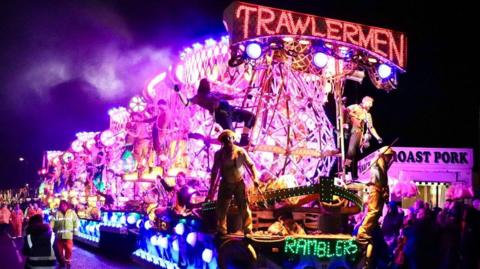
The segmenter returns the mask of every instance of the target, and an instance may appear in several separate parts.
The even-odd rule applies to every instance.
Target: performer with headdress
[[[359,228],[357,237],[360,242],[369,241],[372,237],[372,230],[379,225],[378,221],[382,213],[382,210],[385,203],[389,198],[388,176],[387,174],[388,170],[393,162],[396,153],[391,147],[385,146],[380,149],[377,157],[372,161],[372,165],[370,170],[371,176],[370,180],[367,184],[369,188],[368,204],[367,213],[360,227]]]
[[[242,216],[244,233],[248,234],[252,232],[252,216],[248,204],[243,172],[241,168],[245,166],[251,175],[254,183],[258,187],[258,173],[252,160],[244,149],[233,144],[235,137],[235,133],[227,129],[219,135],[218,139],[222,144],[222,148],[215,153],[213,166],[211,173],[210,189],[208,193],[207,200],[212,199],[218,174],[221,177],[217,200],[217,217],[218,221],[217,225],[219,234],[227,234],[227,213],[233,196]]]

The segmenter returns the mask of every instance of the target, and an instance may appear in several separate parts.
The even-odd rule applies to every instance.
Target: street
[[[97,268],[105,269],[110,268],[128,269],[141,268],[129,260],[121,260],[117,257],[110,257],[86,246],[83,246],[76,242],[74,242],[75,245],[73,249],[72,268],[76,269]],[[23,244],[23,239],[12,239],[8,234],[2,234],[0,237],[0,253],[2,253],[3,260],[0,268],[11,269],[24,268],[24,258],[21,252]]]

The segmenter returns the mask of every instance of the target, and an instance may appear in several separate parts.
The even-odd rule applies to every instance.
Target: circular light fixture
[[[147,105],[143,98],[140,96],[134,96],[130,101],[129,105],[130,109],[134,112],[143,112],[146,108]]]
[[[379,76],[383,79],[385,79],[391,76],[392,74],[392,68],[389,66],[385,64],[380,64],[377,69]]]
[[[110,130],[104,130],[100,135],[100,141],[103,145],[107,147],[112,146],[115,142],[116,141],[115,134]]]
[[[83,151],[83,142],[77,139],[78,140],[76,140],[71,143],[71,147],[74,152],[78,153],[82,151]]]
[[[328,61],[328,57],[325,53],[321,52],[316,52],[314,55],[314,59],[313,59],[315,66],[320,67],[318,68],[323,68],[327,65]]]
[[[246,53],[248,57],[255,60],[259,58],[260,57],[262,53],[262,50],[261,45],[255,42],[251,42],[253,43],[249,43],[246,47]]]

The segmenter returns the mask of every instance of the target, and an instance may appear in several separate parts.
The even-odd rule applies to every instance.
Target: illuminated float
[[[389,91],[397,86],[397,74],[405,72],[407,42],[405,34],[391,30],[240,2],[234,2],[225,10],[224,20],[229,36],[217,40],[209,39],[203,44],[197,43],[181,52],[179,61],[166,72],[160,73],[148,83],[144,92],[132,98],[127,108],[120,107],[110,110],[110,128],[102,132],[78,134],[62,163],[49,160],[44,168],[56,167],[57,175],[50,171],[44,174],[46,183],[67,174],[74,178],[71,189],[77,189],[79,202],[95,196],[99,204],[105,204],[109,195],[116,197],[114,207],[121,210],[105,210],[96,221],[84,217],[80,237],[101,245],[106,232],[135,234],[138,243],[132,251],[134,259],[161,268],[211,268],[224,267],[233,262],[284,267],[301,268],[308,267],[355,268],[361,257],[359,246],[351,235],[325,226],[330,234],[318,233],[320,223],[329,209],[334,218],[359,212],[363,205],[360,197],[346,187],[344,177],[328,177],[336,159],[344,176],[343,162],[345,155],[342,103],[345,80],[361,81],[367,75],[377,88]],[[179,84],[183,95],[194,96],[202,78],[208,78],[214,91],[237,96],[230,104],[255,114],[256,122],[249,132],[250,141],[245,148],[253,158],[258,170],[266,171],[285,181],[285,187],[250,193],[250,206],[253,212],[254,234],[245,239],[241,236],[230,235],[221,239],[214,237],[215,201],[204,202],[214,152],[221,147],[215,139],[222,130],[209,112],[193,105],[186,108],[173,90],[173,84]],[[295,197],[289,207],[295,220],[307,228],[309,234],[302,236],[271,236],[264,230],[276,220],[277,202]],[[336,105],[336,121],[331,123],[323,110],[330,94]],[[229,217],[230,232],[237,231],[236,215],[233,209]],[[235,123],[233,129],[239,134],[244,125]],[[325,209],[321,214],[319,207],[306,206],[315,203]]]

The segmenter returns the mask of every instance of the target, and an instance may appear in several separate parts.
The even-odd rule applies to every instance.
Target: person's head
[[[66,212],[68,210],[69,206],[68,202],[64,200],[61,200],[59,206],[59,210],[62,212]]]
[[[414,210],[416,211],[420,211],[418,210],[423,209],[425,208],[424,201],[422,200],[416,200],[414,204]]]
[[[294,220],[293,215],[291,211],[284,211],[280,213],[279,220],[281,220],[284,224],[284,225],[288,226],[292,226],[293,225],[295,221]]]
[[[184,172],[181,172],[177,173],[175,180],[177,185],[177,186],[181,186],[185,185],[186,181],[186,176]]]
[[[33,216],[29,219],[28,224],[29,226],[40,225],[38,224],[43,224],[43,220],[42,215],[38,214],[37,214]]]
[[[160,107],[164,107],[168,104],[167,103],[164,99],[159,99],[157,103],[158,106]]]
[[[20,203],[19,205],[18,203],[14,205],[14,208],[17,210],[21,209],[20,208]]]
[[[368,111],[373,105],[373,98],[369,96],[366,96],[362,99],[361,106]]]
[[[422,220],[426,218],[426,212],[425,208],[421,208],[417,211],[416,215],[416,219],[418,220]]]
[[[385,163],[390,164],[390,162],[392,162],[396,154],[396,153],[392,148],[388,146],[383,146],[379,151],[380,155],[385,161]]]
[[[235,137],[236,135],[234,131],[227,129],[221,132],[221,133],[218,137],[218,141],[222,143],[222,145],[228,147],[232,147],[235,140]]]
[[[210,84],[207,78],[204,78],[200,80],[198,89],[197,90],[197,94],[204,95],[209,94],[211,90],[210,85]]]
[[[394,201],[390,201],[388,204],[388,211],[394,214],[397,214],[398,212],[398,207],[396,202]]]

